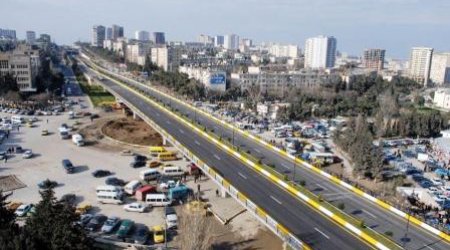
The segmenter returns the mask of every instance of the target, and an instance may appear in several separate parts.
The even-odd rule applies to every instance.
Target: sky
[[[91,27],[97,24],[108,26],[115,24],[124,25],[126,37],[134,37],[135,30],[162,31],[166,33],[166,41],[195,41],[199,34],[208,34],[213,35],[234,33],[243,38],[250,38],[257,42],[273,42],[298,44],[302,49],[306,38],[321,35],[335,36],[338,41],[338,51],[360,56],[365,48],[386,48],[386,57],[391,58],[408,59],[411,46],[430,46],[437,51],[450,51],[450,0],[0,0],[0,28],[16,29],[18,38],[25,38],[25,30],[33,30],[39,33],[49,33],[58,44],[71,44],[77,40],[90,41]]]

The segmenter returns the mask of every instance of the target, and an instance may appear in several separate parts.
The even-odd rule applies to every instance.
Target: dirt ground
[[[162,145],[162,137],[152,128],[143,121],[139,120],[135,120],[130,117],[124,117],[119,119],[115,119],[108,121],[103,125],[102,130],[104,134],[114,139],[128,143],[147,146],[158,146]]]

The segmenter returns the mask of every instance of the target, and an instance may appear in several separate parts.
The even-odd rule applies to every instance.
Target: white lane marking
[[[170,124],[172,123],[168,120],[166,120],[167,125],[168,124]]]
[[[216,154],[214,154],[214,157],[220,161],[222,159]]]
[[[323,189],[324,190],[329,190],[327,188],[319,184],[317,184],[315,185]]]
[[[196,139],[195,141],[195,144],[200,145],[200,141],[199,143]]]
[[[289,169],[290,169],[289,166],[284,163],[281,164],[284,168]]]
[[[156,116],[158,116],[159,118],[160,114],[156,112],[155,112]]]
[[[270,195],[271,200],[272,199],[281,205],[283,205],[281,204],[283,203],[274,197]]]
[[[315,227],[314,229],[325,237],[325,238],[330,239],[330,237]]]
[[[184,131],[181,129],[179,129],[180,133],[184,134]]]
[[[255,148],[254,150],[259,153],[261,153],[261,151],[260,150]]]
[[[237,173],[243,178],[246,179],[248,178],[240,172]]]
[[[374,218],[376,218],[378,217],[373,214],[363,209],[360,210],[362,211],[370,216]]]
[[[433,250],[435,249],[427,245],[424,245],[424,247],[428,247],[426,248]]]

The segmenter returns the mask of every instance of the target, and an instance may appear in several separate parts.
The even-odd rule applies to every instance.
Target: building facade
[[[124,37],[124,28],[122,26],[116,25],[112,25],[111,32],[112,32],[111,39],[114,40],[118,40],[116,39],[120,38]]]
[[[103,47],[103,45],[105,38],[105,27],[101,25],[94,25],[92,29],[92,38],[91,45],[95,47]]]
[[[224,48],[226,49],[233,50],[237,50],[239,47],[239,36],[235,34],[224,35]]]
[[[206,45],[207,44],[213,44],[214,42],[214,38],[208,35],[202,34],[200,34],[197,39],[198,42]]]
[[[305,45],[305,68],[318,69],[333,68],[335,64],[336,57],[337,39],[331,36],[320,36],[307,39]]]
[[[410,59],[409,64],[409,76],[413,79],[427,87],[429,79],[430,76],[431,62],[433,54],[433,48],[421,47],[413,47],[411,51]]]
[[[26,42],[31,45],[35,44],[36,40],[36,33],[33,31],[26,31]]]
[[[135,39],[139,41],[149,41],[150,39],[150,33],[147,31],[136,31],[135,34]]]
[[[165,38],[165,33],[163,32],[153,32],[152,35],[152,40],[154,43],[154,44],[158,45],[162,45],[166,43]]]
[[[430,79],[433,83],[437,85],[450,84],[450,53],[434,53],[432,57],[431,67],[430,72]]]
[[[214,37],[214,45],[215,47],[219,47],[224,46],[224,36],[220,35],[218,35]]]
[[[450,89],[446,88],[444,89],[439,89],[435,91],[434,96],[433,103],[436,107],[447,110],[450,110]]]
[[[149,52],[150,54],[150,44],[146,43],[138,42],[139,43],[132,44],[128,44],[126,48],[126,60],[129,62],[135,63],[142,66],[145,64],[146,57]]]
[[[362,63],[364,68],[380,71],[384,69],[385,51],[384,49],[366,49],[363,54]]]
[[[277,57],[296,58],[300,57],[299,56],[299,49],[297,45],[288,45],[274,44],[269,47],[269,53],[274,56]]]
[[[106,33],[105,40],[112,40],[112,29],[111,27],[107,27],[106,29]]]
[[[1,29],[0,27],[0,38],[7,39],[16,40],[16,31],[11,29]]]
[[[179,66],[179,72],[187,74],[191,78],[195,79],[200,82],[204,85],[206,89],[215,91],[224,92],[226,89],[226,84],[227,76],[225,71],[217,70],[209,68],[198,67],[192,66]]]

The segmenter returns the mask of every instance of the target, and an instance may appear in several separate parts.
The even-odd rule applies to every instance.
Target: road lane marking
[[[200,146],[200,141],[199,143],[196,139],[195,141],[195,145],[196,144]]]
[[[254,150],[259,153],[261,153],[261,151],[260,150],[255,148]]]
[[[317,184],[315,185],[319,187],[323,189],[321,190],[329,190],[327,188],[319,184]]]
[[[184,134],[184,131],[181,129],[179,129],[180,133]]]
[[[427,245],[425,245],[423,246],[429,249],[433,250],[435,249]]]
[[[360,210],[362,211],[370,216],[374,218],[376,218],[378,217],[373,214],[363,209]]]
[[[155,112],[156,116],[160,117],[159,116],[161,115],[157,112]]]
[[[240,172],[237,173],[243,178],[246,179],[248,178]]]
[[[281,164],[284,168],[289,169],[291,168],[287,165],[288,164],[283,163]]]
[[[168,120],[166,120],[166,123],[170,125],[172,123]]]
[[[216,154],[214,154],[214,157],[218,160],[220,161],[222,159]]]
[[[270,198],[277,202],[278,204],[282,205],[282,202],[277,199],[271,195],[270,194]]]
[[[331,238],[320,230],[315,227],[314,229],[325,237],[325,238],[329,239]]]

